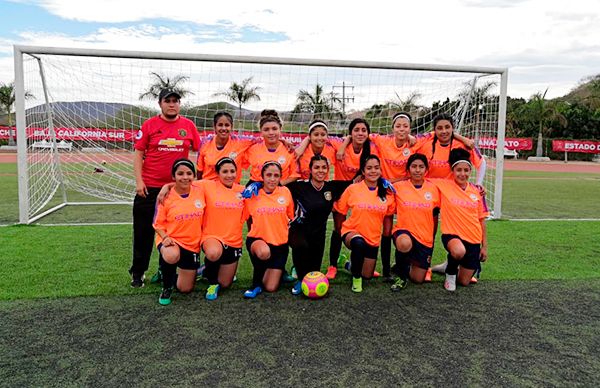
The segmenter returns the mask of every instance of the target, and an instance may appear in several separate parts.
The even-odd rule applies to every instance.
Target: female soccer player
[[[301,179],[310,179],[311,169],[309,165],[313,156],[317,155],[321,155],[327,158],[329,166],[336,162],[336,152],[340,142],[330,142],[328,138],[328,127],[325,121],[319,119],[315,119],[309,125],[308,130],[309,136],[303,140],[296,150],[296,153],[298,157],[298,172]]]
[[[393,185],[395,190],[396,210],[397,221],[393,229],[393,238],[396,248],[396,268],[399,273],[399,277],[391,287],[392,291],[398,291],[406,287],[409,276],[412,281],[419,284],[423,282],[431,262],[433,247],[434,228],[437,222],[440,203],[439,192],[436,186],[425,178],[428,166],[427,156],[416,152],[410,156],[406,164],[406,170],[410,179],[397,182]]]
[[[393,194],[386,186],[386,182],[381,176],[381,169],[379,157],[370,154],[361,164],[361,172],[364,178],[361,182],[350,185],[344,192],[339,200],[334,205],[335,211],[345,216],[351,210],[351,216],[342,223],[342,237],[345,244],[351,251],[352,292],[362,292],[362,278],[370,279],[374,273],[381,234],[381,226],[385,216],[393,214],[395,210],[395,202]]]
[[[251,170],[250,177],[250,181],[255,182],[262,180],[261,174],[263,166],[268,161],[276,161],[282,167],[281,176],[281,185],[285,185],[298,179],[297,167],[294,154],[287,149],[280,141],[282,127],[283,123],[278,114],[275,110],[262,110],[259,122],[260,129],[264,142],[255,144],[248,149],[246,158]]]
[[[301,293],[301,281],[308,272],[320,270],[324,251],[326,234],[327,220],[335,202],[353,181],[328,181],[330,166],[330,161],[322,154],[312,155],[308,165],[310,172],[308,180],[300,180],[287,185],[295,202],[296,212],[296,217],[289,227],[289,244],[292,250],[293,262],[297,272],[298,280],[292,289],[292,294],[297,295]]]
[[[481,194],[479,188],[468,182],[473,167],[470,160],[470,153],[462,149],[454,149],[450,152],[449,161],[453,178],[449,180],[441,179],[433,180],[440,191],[441,203],[440,209],[442,220],[442,241],[448,253],[447,257],[448,261],[444,286],[447,291],[455,291],[458,273],[458,283],[467,287],[475,271],[479,266],[479,262],[487,260],[487,240],[485,218],[490,215],[484,198]]]
[[[338,155],[335,166],[334,175],[334,180],[344,180],[349,181],[361,179],[361,167],[368,157],[372,155],[377,155],[376,147],[369,141],[370,128],[369,123],[365,120],[361,118],[356,118],[349,123],[349,137],[345,140],[352,146],[346,148],[342,155]],[[343,215],[338,214],[334,207],[333,217],[334,225],[330,242],[330,263],[326,275],[328,279],[334,279],[337,274],[337,265],[341,250],[342,241],[341,234],[341,225],[345,218]],[[342,139],[331,139],[332,143],[342,143]]]
[[[246,244],[254,269],[253,274],[252,287],[243,294],[245,298],[254,298],[262,292],[263,288],[270,293],[278,289],[283,271],[285,266],[289,249],[288,244],[288,224],[294,217],[294,203],[290,191],[285,187],[280,185],[282,173],[282,166],[277,161],[266,161],[261,170],[261,178],[263,185],[256,196],[247,199],[245,203],[243,219],[251,218],[252,222],[246,240]]]
[[[201,246],[205,256],[205,269],[203,275],[207,278],[209,285],[205,296],[206,300],[215,300],[221,287],[226,288],[232,284],[237,268],[238,262],[242,254],[242,238],[244,201],[241,195],[244,187],[234,182],[239,175],[236,163],[233,159],[226,157],[221,159],[215,164],[215,169],[218,176],[218,181],[201,180],[197,183],[204,188],[206,205]]]
[[[174,284],[177,266],[180,270],[177,279],[177,287],[180,292],[185,293],[191,292],[194,287],[199,260],[200,243],[202,234],[202,227],[205,205],[203,189],[191,185],[196,176],[195,165],[189,159],[179,159],[172,165],[172,176],[175,182],[170,194],[163,204],[158,204],[153,225],[156,232],[156,244],[163,258],[162,268],[163,280],[163,288],[159,298],[159,303],[164,306],[171,303],[172,288]]]

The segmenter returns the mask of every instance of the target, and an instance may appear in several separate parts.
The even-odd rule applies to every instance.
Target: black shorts
[[[431,264],[431,260],[433,249],[424,245],[414,238],[410,232],[406,230],[398,230],[392,234],[394,243],[398,236],[404,234],[409,236],[411,240],[412,244],[412,248],[408,254],[411,261],[411,264],[423,269],[428,269]]]
[[[267,269],[277,269],[284,270],[287,261],[287,257],[289,252],[289,246],[287,243],[282,245],[274,245],[267,243],[271,253],[271,257],[265,261],[265,265]],[[253,255],[251,251],[251,246],[254,241],[261,240],[260,238],[248,237],[246,239],[246,244],[249,254]]]
[[[365,239],[365,244],[366,246],[364,252],[364,257],[366,258],[373,259],[377,260],[379,247],[377,246],[373,246],[369,244],[368,244]],[[348,234],[354,232],[353,230],[352,232],[347,232],[342,236],[342,240],[344,243]],[[362,238],[364,241],[364,237],[359,234],[357,234],[355,238]]]
[[[185,249],[178,245],[180,252],[180,256],[179,260],[176,264],[178,268],[188,270],[196,270],[199,268],[200,264],[199,258],[199,254]],[[158,246],[159,253],[162,246],[162,242]]]
[[[235,263],[239,261],[242,255],[242,248],[235,248],[222,243],[221,242],[223,249],[222,255],[218,261],[221,264],[231,264]]]
[[[467,269],[476,270],[480,268],[480,260],[481,244],[476,244],[470,243],[462,239],[456,235],[446,234],[442,234],[442,241],[445,248],[448,252],[448,245],[449,241],[456,238],[460,240],[463,244],[465,248],[466,252],[464,257],[459,261],[459,265]]]

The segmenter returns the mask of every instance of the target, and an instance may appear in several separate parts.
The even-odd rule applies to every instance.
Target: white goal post
[[[182,114],[195,122],[202,136],[211,134],[212,117],[216,111],[228,110],[234,117],[236,131],[256,131],[256,117],[263,108],[276,108],[284,118],[284,132],[294,141],[306,134],[307,124],[315,117],[326,118],[330,124],[330,136],[345,134],[350,120],[356,117],[366,117],[374,133],[390,133],[392,113],[403,110],[413,114],[413,130],[420,133],[430,130],[433,117],[439,113],[452,114],[457,132],[475,139],[486,159],[487,169],[484,180],[493,217],[498,219],[502,214],[502,189],[508,69],[502,68],[422,64],[171,53],[22,46],[14,47],[14,55],[20,223],[31,223],[67,205],[96,204],[131,204],[136,186],[132,168],[133,139],[142,122],[158,112],[157,99],[142,99],[154,80],[181,81],[179,85],[189,92],[182,99]],[[245,81],[248,89],[254,88],[257,97],[240,102],[228,95],[233,85],[241,86]]]

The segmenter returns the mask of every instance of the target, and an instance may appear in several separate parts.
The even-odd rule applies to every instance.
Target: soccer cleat
[[[348,259],[348,255],[344,252],[340,253],[340,254],[338,258],[337,265],[340,266],[344,264]]]
[[[258,295],[262,293],[262,288],[260,286],[253,288],[249,289],[244,292],[244,298],[249,299],[253,299],[257,297]]]
[[[431,282],[432,274],[432,269],[430,268],[428,268],[425,275],[424,282],[428,282],[427,283]]]
[[[374,271],[373,273],[373,277],[376,278],[382,277],[381,276],[381,275],[378,271]]]
[[[437,273],[444,274],[447,266],[447,261],[446,261],[442,263],[431,267],[432,271]]]
[[[356,293],[360,293],[363,291],[362,286],[362,278],[354,278],[353,276],[352,281],[352,291]]]
[[[389,275],[388,276],[384,276],[382,277],[383,281],[383,282],[388,283],[394,283],[394,281],[395,281],[393,276]]]
[[[205,299],[210,301],[215,300],[216,300],[218,296],[218,292],[220,288],[220,285],[216,284],[211,284],[213,285],[209,285],[205,295]]]
[[[329,266],[327,270],[326,275],[327,279],[331,280],[336,278],[337,272],[337,267],[333,266]]]
[[[300,281],[297,281],[294,285],[291,290],[292,295],[299,295],[302,293],[302,289],[301,285],[302,285]]]
[[[392,286],[390,287],[391,291],[397,292],[402,290],[406,288],[408,283],[407,279],[397,278]]]
[[[162,273],[160,269],[158,269],[156,273],[151,277],[150,282],[152,284],[154,284],[162,282]]]
[[[161,293],[159,297],[159,304],[163,305],[167,305],[171,304],[172,288],[163,288]]]
[[[472,277],[470,280],[470,284],[477,284],[478,282],[478,281],[477,277],[473,276]]]
[[[144,287],[145,274],[138,274],[134,273],[133,275],[132,273],[132,279],[130,284],[132,288],[140,288]]]
[[[286,271],[288,270],[284,270],[283,274],[282,275],[282,281],[285,283],[291,283],[296,281],[296,279],[291,275]]]
[[[456,290],[456,275],[452,275],[446,274],[446,278],[444,283],[444,287],[447,291],[451,291],[452,292]]]

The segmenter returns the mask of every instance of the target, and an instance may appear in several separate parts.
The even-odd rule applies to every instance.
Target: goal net
[[[187,92],[182,99],[181,114],[193,120],[202,136],[212,134],[212,117],[218,111],[228,111],[233,115],[235,131],[250,134],[258,131],[257,120],[262,108],[278,109],[284,121],[285,138],[293,142],[300,141],[307,133],[308,124],[315,116],[329,121],[330,136],[346,135],[349,121],[360,116],[368,120],[374,133],[391,133],[391,116],[398,111],[409,111],[413,117],[412,134],[430,132],[433,117],[440,113],[452,114],[457,132],[475,139],[487,162],[485,182],[490,207],[496,217],[500,215],[502,163],[500,144],[504,144],[506,69],[451,67],[445,66],[253,57],[244,57],[51,48],[15,46],[15,54],[17,125],[18,139],[20,223],[30,223],[55,210],[70,204],[131,203],[136,190],[132,166],[134,136],[145,120],[160,113],[156,94],[161,85],[169,84]],[[250,98],[240,98],[240,90],[249,92]]]

